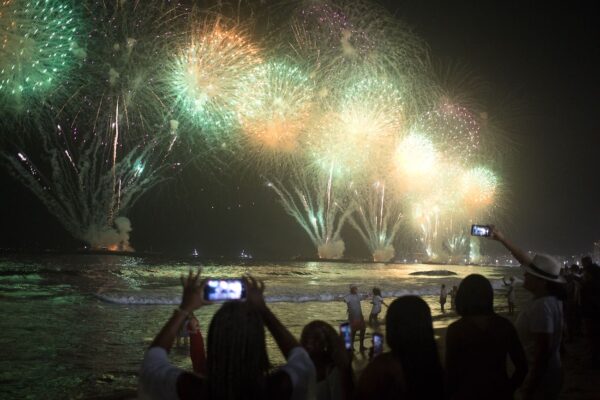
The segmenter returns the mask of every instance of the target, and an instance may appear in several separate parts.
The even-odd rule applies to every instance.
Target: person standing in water
[[[445,307],[444,309],[447,299],[447,290],[445,284],[442,284],[441,287],[440,292],[440,296],[439,300],[441,308],[441,312],[444,313],[445,313]]]
[[[508,284],[505,280],[503,276],[503,282],[506,287],[507,285],[507,291],[506,295],[508,303],[508,310],[510,315],[514,314],[515,305],[515,298],[514,283],[515,279],[514,276],[510,276]]]
[[[351,326],[352,344],[352,348],[354,348],[354,342],[357,330],[359,331],[360,345],[360,351],[365,351],[364,340],[366,329],[364,318],[361,307],[361,297],[358,293],[358,286],[355,284],[350,284],[350,293],[343,298],[343,299],[347,306],[348,320]]]
[[[379,327],[378,316],[382,309],[382,304],[387,307],[387,304],[385,303],[381,294],[381,290],[376,286],[372,291],[373,295],[371,303],[373,305],[369,317],[369,325],[374,328]]]

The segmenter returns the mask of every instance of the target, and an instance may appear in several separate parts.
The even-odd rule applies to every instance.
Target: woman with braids
[[[434,337],[431,313],[429,307],[419,296],[403,296],[393,301],[388,308],[386,319],[386,331],[387,339],[391,352],[384,353],[374,358],[360,376],[357,387],[357,399],[440,399],[444,398],[443,373]]]
[[[190,273],[183,283],[183,294],[180,306],[158,334],[146,352],[141,368],[139,382],[139,399],[309,399],[314,388],[315,368],[307,353],[293,336],[267,307],[263,298],[264,284],[251,277],[245,278],[247,301],[230,301],[223,304],[213,317],[209,327],[206,360],[206,374],[202,376],[187,372],[171,364],[168,358],[168,352],[174,341],[179,327],[193,311],[209,303],[203,300],[203,292],[206,280],[199,281],[199,274]],[[278,369],[272,370],[269,364],[265,342],[265,324],[288,362]]]

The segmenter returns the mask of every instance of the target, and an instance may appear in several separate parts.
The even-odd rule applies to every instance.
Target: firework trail
[[[308,235],[317,249],[319,258],[328,259],[340,259],[343,255],[345,246],[340,234],[345,222],[354,210],[354,206],[343,192],[334,188],[333,166],[328,173],[316,179],[310,177],[303,171],[295,175],[290,183],[291,189],[287,188],[281,181],[269,182],[268,185],[277,195],[286,212],[295,219]]]
[[[370,250],[373,257],[373,261],[380,262],[386,262],[392,260],[395,255],[394,242],[399,230],[403,217],[400,202],[388,193],[386,195],[386,188],[385,183],[377,182],[370,186],[369,190],[365,193],[355,189],[357,208],[356,213],[351,216],[350,222],[357,230]]]
[[[4,0],[0,2],[0,109],[4,120],[25,113],[36,116],[49,93],[57,90],[62,82],[68,78],[73,69],[85,56],[85,51],[81,48],[82,22],[79,13],[69,1],[53,0],[40,1]]]
[[[161,181],[161,173],[164,166],[158,164],[155,150],[161,145],[157,142],[129,151],[114,165],[104,156],[107,145],[99,135],[81,135],[75,127],[66,133],[59,124],[53,136],[42,132],[40,136],[43,147],[40,158],[40,164],[36,164],[25,152],[19,151],[14,154],[3,152],[2,156],[6,160],[13,175],[38,197],[47,208],[74,237],[88,243],[94,248],[109,248],[129,250],[128,233],[132,228],[125,216],[128,211],[146,191]],[[116,203],[113,194],[113,180],[116,175],[119,196]]]

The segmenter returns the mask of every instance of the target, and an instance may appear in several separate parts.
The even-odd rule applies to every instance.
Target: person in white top
[[[557,399],[562,387],[562,369],[560,351],[563,327],[563,313],[562,302],[566,295],[566,289],[563,278],[560,273],[562,267],[560,262],[551,256],[544,254],[536,254],[532,259],[524,252],[508,241],[496,228],[492,227],[491,238],[497,240],[505,246],[521,264],[524,272],[524,278],[523,287],[534,296],[529,303],[523,306],[516,322],[516,327],[527,357],[529,365],[529,373],[522,388],[523,400],[538,399]]]
[[[358,294],[358,289],[357,285],[353,284],[350,287],[350,294],[346,295],[343,299],[347,306],[348,320],[351,326],[352,344],[353,349],[356,332],[359,331],[360,343],[360,352],[365,351],[364,340],[366,330],[366,326],[361,306],[361,302],[362,296]]]
[[[388,306],[384,301],[382,296],[381,291],[378,287],[374,287],[372,291],[372,299],[371,304],[373,305],[369,316],[369,325],[374,328],[377,328],[379,325],[378,316],[382,309],[382,305]]]
[[[139,375],[138,399],[214,399],[291,399],[296,400],[314,398],[316,375],[315,368],[308,354],[265,304],[263,295],[264,284],[250,277],[243,279],[246,289],[247,297],[245,301],[229,301],[224,303],[213,317],[209,327],[206,360],[206,376],[197,375],[172,365],[168,358],[168,353],[175,339],[179,327],[193,311],[209,303],[204,300],[203,291],[207,280],[199,280],[199,273],[194,275],[191,271],[186,280],[182,279],[183,291],[181,305],[157,335],[144,356]],[[265,325],[269,330],[288,363],[273,371],[270,367],[265,342]]]
[[[514,276],[510,276],[509,281],[507,283],[504,277],[502,278],[503,282],[503,284],[507,287],[507,291],[506,295],[508,304],[508,310],[510,315],[514,314],[515,304],[515,290],[514,283],[515,285],[515,280]]]

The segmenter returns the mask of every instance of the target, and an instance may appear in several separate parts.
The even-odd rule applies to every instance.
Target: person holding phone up
[[[190,271],[186,279],[182,278],[183,292],[181,303],[157,335],[146,352],[140,369],[138,399],[248,399],[303,399],[313,397],[316,373],[315,368],[308,354],[264,303],[264,283],[251,277],[243,278],[247,299],[225,302],[214,315],[209,326],[206,359],[206,375],[202,376],[185,371],[170,363],[168,356],[180,325],[193,311],[210,303],[205,300],[203,292],[207,280],[200,280],[200,273],[194,274]],[[265,342],[265,324],[288,362],[272,372],[270,367]]]
[[[529,372],[522,388],[523,399],[557,399],[562,387],[562,367],[560,351],[563,327],[563,312],[562,301],[566,296],[565,280],[560,273],[562,266],[560,262],[550,255],[538,253],[532,258],[526,253],[511,242],[494,226],[490,226],[491,230],[490,238],[496,240],[509,250],[521,265],[524,273],[523,287],[533,295],[533,299],[523,306],[515,324],[526,354],[529,365]]]

